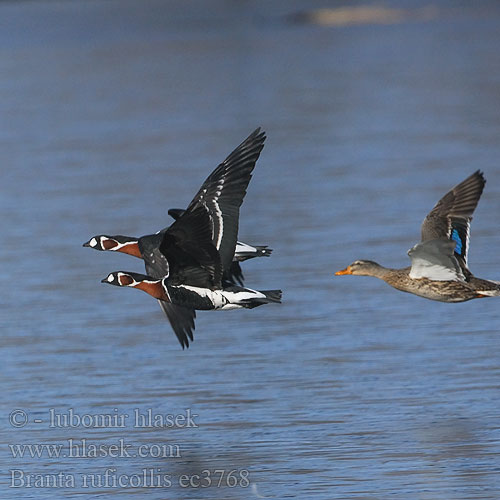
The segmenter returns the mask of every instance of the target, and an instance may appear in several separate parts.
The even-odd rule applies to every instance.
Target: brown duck
[[[477,298],[500,295],[500,283],[474,277],[468,268],[467,255],[470,233],[470,222],[486,182],[482,173],[478,170],[451,190],[442,198],[425,218],[421,228],[421,241],[407,252],[411,260],[411,266],[403,269],[386,268],[373,261],[365,260],[357,260],[345,269],[334,273],[338,275],[356,275],[377,277],[396,289],[429,299],[444,302],[462,302]]]

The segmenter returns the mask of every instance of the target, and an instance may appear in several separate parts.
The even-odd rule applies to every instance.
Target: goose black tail
[[[258,252],[258,256],[266,256],[266,257],[270,256],[273,250],[273,249],[267,247],[267,245],[265,246],[255,246]]]
[[[237,260],[241,262],[250,259],[257,257],[269,257],[273,250],[266,245],[264,246],[260,246],[254,245],[252,250],[244,251],[239,251],[236,256]]]
[[[257,307],[264,304],[273,303],[281,303],[282,291],[280,290],[268,290],[264,291],[259,291],[266,296],[263,298],[255,298],[253,297],[242,302],[243,307],[250,309]]]
[[[266,296],[267,300],[265,303],[281,303],[282,294],[282,290],[266,290],[260,292],[262,293]]]

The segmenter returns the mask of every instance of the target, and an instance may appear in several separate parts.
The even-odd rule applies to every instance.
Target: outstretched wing
[[[228,270],[233,259],[237,239],[239,219],[239,209],[243,201],[252,173],[265,141],[265,133],[258,128],[229,155],[210,175],[205,181],[187,209],[188,213],[201,206],[207,210],[211,218],[213,244],[220,254],[223,269]]]
[[[193,332],[195,328],[196,311],[190,309],[160,300],[157,301],[166,315],[171,326],[183,349],[189,346],[189,340],[193,341]],[[160,246],[164,236],[165,231],[142,238],[139,242],[144,260],[147,274],[152,277],[157,279],[161,279],[170,274],[170,268],[166,257],[160,250]]]
[[[168,210],[168,215],[170,215],[174,220],[178,220],[185,212],[185,210],[183,209],[173,208]]]
[[[195,310],[187,308],[159,300],[158,302],[165,313],[183,349],[189,347],[189,340],[193,341],[193,332],[195,328],[195,322],[196,314]]]
[[[234,285],[239,284],[240,286],[244,286],[244,278],[242,270],[240,266],[239,262],[235,261],[233,256],[233,260],[230,265],[229,269],[225,269],[223,275],[223,279],[226,284],[230,284]],[[168,212],[169,215],[176,220],[186,211],[182,209],[169,209]],[[243,245],[237,241],[236,248],[236,252],[239,245]],[[248,247],[253,249],[255,247]]]
[[[268,256],[272,253],[272,249],[267,248],[267,246],[252,246],[242,242],[237,241],[233,258],[229,269],[224,269],[223,278],[224,282],[236,285],[244,286],[244,276],[240,264],[242,261],[259,256]],[[169,215],[176,220],[185,212],[185,210],[172,208],[167,211]]]
[[[160,251],[166,258],[169,264],[168,282],[173,285],[187,285],[206,288],[221,288],[222,268],[219,254],[212,242],[212,234],[209,214],[202,205],[193,210],[187,211],[166,230],[160,246]]]
[[[456,242],[443,238],[438,239],[428,240],[418,244],[408,251],[412,264],[409,276],[414,279],[426,278],[437,281],[466,281],[457,259],[454,254]]]
[[[468,275],[467,258],[470,234],[470,225],[473,213],[478,203],[486,182],[482,173],[478,170],[447,193],[436,205],[424,220],[421,229],[422,242],[439,238],[445,238],[455,242],[454,251],[455,256],[463,271]]]
[[[212,287],[221,281],[222,268],[219,255],[212,242],[212,235],[210,218],[206,208],[199,207],[188,214],[181,216],[168,229],[146,237],[140,240],[141,249],[145,262],[147,274],[156,278],[163,278],[168,276],[169,282],[173,284],[182,283],[194,286]],[[159,300],[159,304],[166,315],[182,347],[189,347],[189,340],[193,340],[196,314],[195,310]]]
[[[225,282],[231,285],[238,285],[242,287],[244,286],[244,276],[239,262],[233,261],[230,266],[229,270],[224,273],[223,278]]]

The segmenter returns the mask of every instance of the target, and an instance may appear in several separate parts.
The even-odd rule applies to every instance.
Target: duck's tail
[[[500,296],[500,289],[496,290],[477,290],[478,297],[495,297]]]
[[[486,280],[478,278],[473,277],[470,282],[473,286],[479,297],[491,297],[500,296],[500,282],[491,280]]]

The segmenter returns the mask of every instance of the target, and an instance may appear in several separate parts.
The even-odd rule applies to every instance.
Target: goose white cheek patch
[[[114,280],[114,276],[111,274],[110,274],[107,279],[108,282],[113,282]]]
[[[96,238],[92,238],[90,242],[89,243],[90,247],[95,247],[97,246],[97,242]]]

